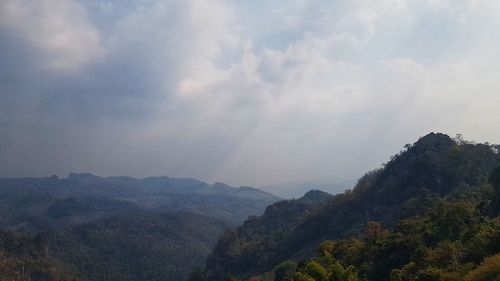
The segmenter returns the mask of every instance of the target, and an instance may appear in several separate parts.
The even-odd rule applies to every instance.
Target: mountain
[[[46,253],[48,258],[80,274],[82,280],[184,280],[193,269],[203,266],[206,258],[219,237],[227,230],[240,224],[250,216],[261,215],[267,206],[279,200],[275,195],[250,187],[235,188],[221,183],[209,184],[193,179],[185,178],[153,177],[141,179],[126,177],[101,177],[87,173],[83,174],[72,173],[66,178],[51,177],[41,178],[0,179],[0,229],[41,236],[47,248]]]
[[[42,178],[0,179],[0,208],[2,212],[0,219],[0,225],[4,228],[23,229],[36,232],[41,225],[48,224],[84,221],[113,215],[142,210],[163,213],[169,213],[183,211],[226,220],[235,225],[239,224],[249,216],[262,214],[265,207],[280,199],[272,194],[249,187],[236,188],[219,183],[211,185],[194,179],[182,178],[156,177],[140,179],[125,177],[101,177],[90,174],[72,174],[62,180],[55,176]]]
[[[267,208],[263,216],[250,219],[235,231],[226,233],[219,241],[207,261],[204,275],[206,280],[222,280],[229,275],[244,279],[270,271],[285,260],[300,260],[313,256],[317,247],[322,241],[349,237],[361,234],[369,221],[381,221],[381,227],[392,228],[403,219],[414,216],[431,203],[433,198],[459,198],[469,196],[477,196],[477,189],[486,184],[488,177],[495,166],[500,164],[500,156],[497,146],[486,144],[476,144],[453,139],[446,135],[437,133],[431,133],[421,138],[412,145],[408,145],[381,168],[368,173],[360,179],[353,190],[335,196],[324,203],[305,206],[293,201],[278,202]]]
[[[244,269],[250,272],[250,275],[254,273],[253,269],[267,267],[264,263],[268,261],[266,257],[259,257],[259,255],[267,253],[271,246],[270,242],[285,239],[285,235],[290,232],[299,225],[303,217],[314,210],[319,208],[328,202],[333,196],[320,191],[310,191],[302,197],[298,199],[286,200],[275,203],[269,206],[261,217],[253,217],[245,221],[243,225],[234,230],[227,231],[220,239],[207,261],[207,267],[209,270],[220,267],[221,265],[225,268],[231,268]],[[227,272],[213,272],[213,278],[218,279],[223,279]]]

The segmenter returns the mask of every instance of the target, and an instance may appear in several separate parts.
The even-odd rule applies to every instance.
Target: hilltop
[[[439,198],[443,200],[453,200],[460,198],[475,200],[480,197],[478,189],[485,185],[491,172],[500,162],[498,146],[486,144],[478,144],[453,139],[444,134],[432,133],[421,138],[412,145],[408,145],[381,168],[370,172],[360,178],[353,189],[337,195],[325,202],[305,207],[293,201],[278,202],[268,208],[262,217],[250,219],[235,231],[226,233],[218,243],[207,262],[205,276],[209,280],[221,280],[226,276],[232,276],[244,279],[273,270],[277,265],[286,260],[302,260],[314,255],[319,244],[323,241],[352,237],[364,232],[367,223],[374,221],[380,222],[380,227],[391,229],[403,220],[418,215],[424,208],[432,206],[433,198]]]

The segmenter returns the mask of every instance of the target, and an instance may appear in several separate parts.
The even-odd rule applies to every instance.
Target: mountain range
[[[221,183],[209,184],[190,178],[153,177],[141,179],[126,177],[102,177],[88,174],[71,174],[66,178],[51,177],[37,178],[0,179],[0,229],[38,237],[40,243],[46,247],[44,260],[65,272],[73,272],[80,280],[181,280],[187,278],[190,271],[197,267],[202,267],[209,252],[224,231],[238,225],[250,216],[260,215],[269,204],[279,200],[276,196],[251,187],[235,188]],[[30,274],[40,271],[34,267]]]
[[[500,280],[500,146],[470,142],[439,133],[430,133],[405,147],[380,167],[363,175],[352,188],[335,195],[318,190],[310,190],[301,197],[283,200],[269,193],[250,187],[235,188],[221,183],[209,184],[193,179],[158,177],[139,179],[124,177],[101,177],[90,174],[72,174],[62,179],[55,176],[44,178],[0,179],[0,280],[36,280],[49,281],[78,280],[104,280],[275,281],[485,281]]]

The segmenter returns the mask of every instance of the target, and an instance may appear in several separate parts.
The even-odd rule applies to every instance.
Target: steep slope
[[[312,254],[320,241],[345,237],[359,233],[368,221],[382,221],[384,226],[391,227],[400,219],[415,214],[421,204],[425,204],[425,198],[432,195],[450,197],[463,195],[471,188],[484,184],[491,170],[500,163],[497,147],[484,144],[475,144],[453,140],[448,135],[431,133],[418,140],[415,144],[406,146],[404,151],[395,156],[381,169],[369,173],[360,179],[353,190],[336,196],[323,206],[313,211],[304,213],[294,218],[295,223],[278,235],[273,232],[259,232],[255,230],[272,228],[272,225],[266,225],[265,215],[253,223],[246,223],[230,236],[226,235],[219,241],[213,253],[207,262],[206,272],[211,280],[220,280],[223,276],[232,275],[243,278],[271,270],[280,262],[287,259],[300,259]],[[286,217],[290,214],[284,208],[282,217]]]
[[[235,230],[227,231],[219,241],[212,254],[207,261],[207,268],[217,268],[222,265],[226,268],[235,268],[252,273],[254,269],[265,267],[267,265],[259,263],[269,261],[266,257],[258,257],[262,254],[266,254],[268,248],[272,247],[273,241],[277,241],[284,238],[286,234],[298,226],[305,215],[322,206],[328,202],[333,196],[329,194],[319,191],[310,191],[302,197],[298,199],[281,201],[269,206],[261,217],[253,217],[249,219],[241,226]],[[222,280],[225,276],[225,272],[214,272],[213,278]]]
[[[355,281],[359,280],[380,281],[417,281],[421,280],[452,281],[485,281],[500,280],[500,221],[498,217],[481,208],[476,208],[482,205],[481,201],[474,198],[465,199],[441,199],[437,198],[434,202],[433,206],[423,209],[419,215],[401,221],[391,230],[383,229],[379,222],[369,222],[361,234],[348,239],[325,241],[320,244],[315,257],[299,263],[288,261],[279,265],[275,271],[274,281],[332,280],[339,281]],[[497,195],[483,197],[496,201],[500,200]]]

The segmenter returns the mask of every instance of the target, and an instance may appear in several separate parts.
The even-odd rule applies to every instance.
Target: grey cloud
[[[0,24],[16,33],[23,40],[30,44],[41,52],[45,61],[45,67],[58,71],[73,71],[97,59],[103,50],[100,44],[99,34],[87,20],[85,10],[79,5],[72,1],[62,1],[42,0],[34,2],[30,2],[17,0],[4,0],[0,5]]]
[[[424,0],[421,4],[400,0],[362,1],[258,1],[246,2],[220,1],[64,1],[79,18],[79,26],[70,25],[63,32],[80,35],[85,29],[99,38],[89,45],[92,53],[83,52],[84,61],[72,59],[72,51],[56,54],[57,60],[67,60],[69,68],[46,68],[54,51],[33,41],[42,38],[27,27],[30,22],[21,17],[16,23],[21,29],[5,23],[0,26],[0,92],[1,102],[0,176],[64,174],[73,171],[87,171],[105,175],[127,175],[134,176],[167,175],[224,181],[233,184],[266,184],[316,178],[351,179],[384,162],[404,145],[431,131],[442,131],[449,134],[462,133],[467,137],[481,141],[500,142],[500,136],[494,128],[500,117],[494,104],[498,104],[498,47],[500,41],[492,37],[500,21],[491,17],[493,8],[484,3],[445,9]],[[77,44],[84,38],[95,38],[84,32],[81,36],[71,36],[65,47]],[[47,28],[44,35],[50,39],[60,28]],[[21,1],[17,5],[31,5]]]

